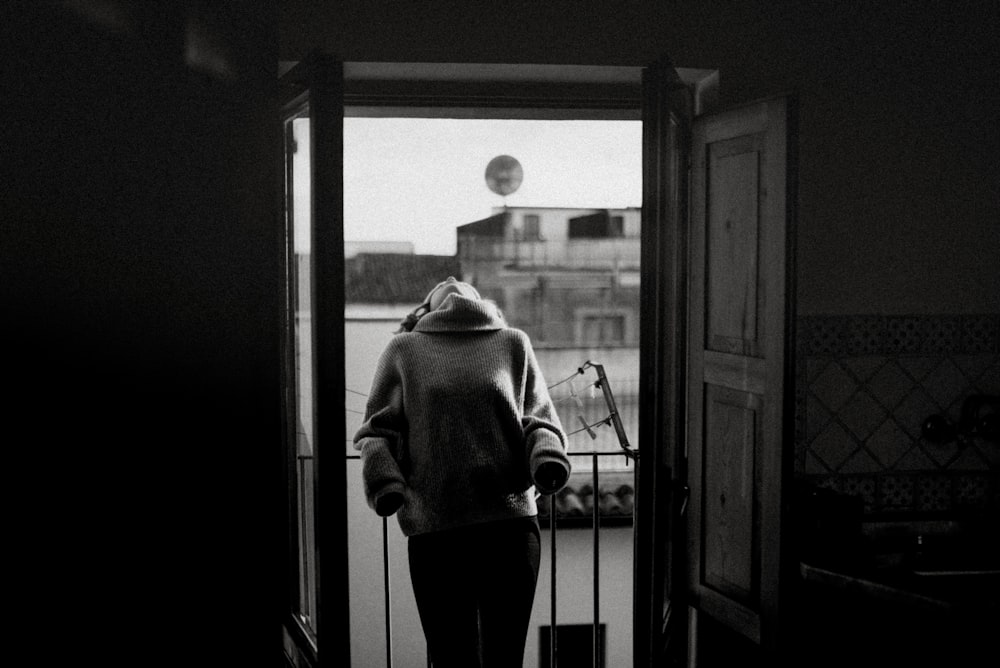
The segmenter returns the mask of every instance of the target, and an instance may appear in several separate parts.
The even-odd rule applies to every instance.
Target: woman
[[[408,542],[410,573],[421,622],[435,668],[521,667],[541,555],[535,491],[552,495],[565,485],[570,471],[562,428],[527,335],[508,326],[493,302],[482,299],[473,286],[450,277],[430,291],[423,304],[410,314],[379,359],[364,420],[353,441],[362,458],[365,493],[369,504],[382,517],[395,513]]]

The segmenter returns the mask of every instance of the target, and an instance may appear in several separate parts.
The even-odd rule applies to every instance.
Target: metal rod
[[[600,528],[599,524],[600,508],[599,485],[598,458],[595,453],[592,457],[593,473],[592,507],[593,527],[593,565],[594,571],[593,578],[594,582],[593,597],[594,620],[593,625],[593,668],[599,668],[598,658],[599,654],[599,613],[600,597],[599,593],[600,585],[599,566]]]
[[[556,561],[556,498],[554,494],[549,497],[550,548],[550,569],[551,573],[550,592],[550,668],[557,668],[557,605],[556,584],[557,580]]]
[[[383,549],[384,591],[385,613],[386,653],[386,664],[387,668],[392,668],[392,643],[391,610],[390,571],[388,540],[388,517],[382,517]]]
[[[632,449],[628,442],[628,438],[621,420],[611,388],[602,364],[587,363],[594,368],[598,376],[598,383],[602,391],[612,424],[619,440],[619,444],[626,457],[638,459],[638,452]]]

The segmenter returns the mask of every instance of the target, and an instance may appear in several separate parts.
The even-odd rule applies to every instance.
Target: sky
[[[344,119],[344,220],[346,241],[412,241],[417,253],[454,255],[456,226],[491,216],[494,207],[509,206],[592,208],[620,208],[641,206],[641,121],[570,121],[352,118]],[[484,170],[491,159],[499,155],[512,155],[523,167],[523,179],[519,189],[505,198],[487,189]]]

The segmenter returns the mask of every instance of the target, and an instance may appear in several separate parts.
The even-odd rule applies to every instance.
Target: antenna
[[[500,195],[503,199],[503,205],[506,209],[506,196],[516,191],[519,187],[523,179],[523,170],[521,165],[514,157],[507,155],[499,155],[490,160],[485,171],[485,180],[488,188],[493,192]]]

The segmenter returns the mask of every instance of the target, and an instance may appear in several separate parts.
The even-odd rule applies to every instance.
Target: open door
[[[286,654],[291,666],[350,666],[349,625],[342,623],[348,613],[346,465],[343,455],[344,411],[344,298],[342,289],[344,270],[342,168],[343,118],[342,65],[327,57],[313,54],[282,76],[280,89],[284,168],[282,189],[285,214],[283,268],[285,283],[283,358],[284,363],[283,406],[288,497],[286,610],[283,621]]]
[[[693,120],[689,256],[690,268],[687,323],[687,416],[688,482],[691,492],[687,524],[687,595],[690,608],[689,665],[699,665],[698,652],[718,652],[722,638],[732,638],[731,648],[743,645],[770,656],[779,646],[783,572],[784,492],[790,472],[791,315],[791,260],[792,176],[789,157],[792,116],[790,99],[775,98]],[[719,630],[715,636],[704,635],[708,628]]]
[[[634,666],[679,665],[684,660],[686,635],[684,514],[687,506],[686,465],[684,456],[685,338],[687,267],[687,168],[690,145],[690,120],[693,108],[692,91],[668,62],[660,62],[643,70],[643,178],[640,339],[641,399],[639,438],[642,453],[637,462],[634,595]]]

